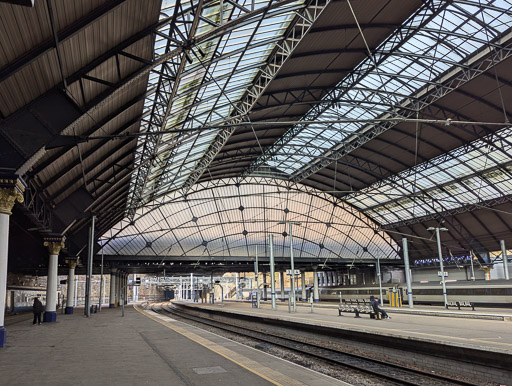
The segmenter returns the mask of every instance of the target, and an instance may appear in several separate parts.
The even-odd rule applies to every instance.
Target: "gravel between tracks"
[[[347,368],[341,368],[317,359],[298,354],[291,350],[287,350],[281,347],[259,341],[255,339],[249,338],[198,322],[187,319],[173,313],[172,317],[180,321],[227,338],[237,342],[254,348],[313,370],[339,380],[355,385],[369,386],[370,385],[395,385],[397,384],[363,372]],[[328,344],[333,348],[340,348],[335,344]],[[309,339],[302,337],[304,342],[307,343]],[[314,337],[306,337],[312,339]],[[343,346],[344,350],[347,347]]]

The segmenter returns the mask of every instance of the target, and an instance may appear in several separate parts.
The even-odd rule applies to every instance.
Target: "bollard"
[[[289,296],[288,301],[288,312],[291,313],[291,299]]]

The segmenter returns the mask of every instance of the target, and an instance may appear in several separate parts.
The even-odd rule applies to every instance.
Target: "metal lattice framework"
[[[192,4],[185,10],[181,4],[169,6],[173,11],[172,21],[161,33],[162,39],[156,43],[156,53],[165,53],[184,47],[184,51],[154,68],[150,77],[150,85],[157,88],[146,101],[146,111],[142,132],[157,133],[171,129],[189,130],[188,132],[147,136],[138,148],[136,159],[137,170],[131,189],[128,216],[133,218],[135,206],[149,202],[156,195],[184,186],[185,192],[203,172],[201,165],[208,164],[229,137],[234,128],[216,130],[194,131],[193,127],[216,124],[227,125],[245,120],[249,110],[292,50],[328,3],[316,1],[305,5],[300,2],[283,1],[279,2],[230,2],[208,5],[201,2]],[[261,61],[266,51],[271,53],[267,61]],[[192,22],[186,18],[191,12],[195,15]],[[199,37],[208,30],[208,39]]]
[[[139,208],[133,221],[123,220],[103,236],[102,251],[105,255],[178,257],[199,256],[238,256],[253,257],[257,252],[259,256],[268,256],[268,234],[274,234],[276,256],[284,257],[289,256],[288,229],[285,225],[280,225],[280,221],[300,222],[294,233],[294,247],[297,258],[343,259],[359,261],[378,258],[397,258],[397,245],[387,236],[378,230],[378,226],[357,210],[326,193],[302,185],[275,179],[250,178],[241,181],[237,179],[215,180],[195,185],[185,198],[178,193],[170,194],[152,207]]]
[[[397,122],[392,118],[414,118],[421,111],[450,92],[510,57],[512,45],[507,22],[510,18],[512,8],[497,8],[493,3],[429,1],[401,27],[383,43],[336,87],[324,97],[325,103],[318,103],[303,117],[303,121],[318,121],[318,124],[299,124],[293,127],[260,157],[244,174],[249,175],[265,164],[288,174],[295,181],[301,181],[395,126]],[[377,124],[354,123],[329,125],[320,122],[343,118],[362,119],[391,119]],[[472,13],[483,14],[486,10],[490,12],[502,12],[492,20]],[[463,34],[456,31],[469,24],[473,34]]]

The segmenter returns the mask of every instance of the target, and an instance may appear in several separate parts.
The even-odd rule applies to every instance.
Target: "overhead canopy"
[[[39,238],[37,231],[68,235],[69,254],[84,253],[90,214],[97,215],[97,236],[114,234],[111,227],[138,219],[140,214],[164,204],[170,196],[183,200],[209,183],[264,177],[316,193],[322,201],[328,195],[361,214],[371,229],[388,232],[398,250],[402,237],[409,236],[412,256],[426,258],[438,254],[429,227],[442,225],[450,230],[442,235],[443,253],[467,254],[471,249],[481,256],[498,249],[501,238],[512,246],[510,187],[510,101],[512,97],[512,0],[413,0],[367,1],[293,0],[270,1],[234,0],[163,1],[113,0],[86,1],[40,0],[32,8],[0,3],[0,119],[0,165],[21,175],[29,183],[24,206],[16,210],[11,222],[26,232],[11,244],[21,248],[20,258],[32,259],[37,248],[24,250],[24,240]],[[194,227],[189,234],[182,234],[183,243],[197,248]],[[112,241],[113,253],[118,254],[122,245]],[[219,246],[205,249],[219,255]],[[223,229],[219,219],[215,232]],[[314,255],[312,247],[302,253]]]
[[[290,221],[292,225],[292,244],[297,265],[304,261],[322,263],[373,262],[377,259],[399,259],[396,245],[389,236],[379,231],[377,225],[352,207],[328,194],[301,185],[273,179],[249,178],[241,182],[230,179],[194,185],[186,198],[176,193],[165,196],[148,206],[138,209],[133,220],[123,220],[106,233],[100,241],[102,247],[100,254],[124,256],[153,256],[155,261],[175,261],[182,257],[209,257],[213,260],[227,258],[270,258],[269,235],[273,235],[274,256],[290,258]]]

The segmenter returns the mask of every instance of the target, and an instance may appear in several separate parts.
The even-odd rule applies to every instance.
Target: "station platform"
[[[66,385],[70,384],[91,385],[105,384],[114,385],[219,385],[348,385],[342,382],[235,342],[155,313],[128,306],[122,318],[120,308],[106,309],[87,318],[81,313],[70,315],[58,315],[57,322],[32,325],[32,314],[17,315],[7,327],[7,347],[0,350],[0,383],[8,385]]]
[[[473,318],[478,311],[449,311],[439,307],[427,309],[419,308],[411,310],[403,308],[399,309],[384,308],[392,318],[381,320],[370,319],[368,315],[361,315],[361,318],[354,318],[354,314],[344,312],[340,318],[336,304],[314,304],[314,312],[311,314],[311,305],[298,304],[295,313],[288,313],[288,303],[278,302],[276,310],[272,310],[270,302],[261,302],[261,309],[253,308],[251,303],[231,301],[227,302],[211,304],[205,303],[181,302],[190,306],[220,310],[228,312],[292,321],[367,333],[371,333],[416,340],[484,350],[501,353],[512,354],[512,315],[504,310],[481,310],[481,314],[495,317],[492,319],[484,319]],[[451,314],[457,314],[454,318]]]

